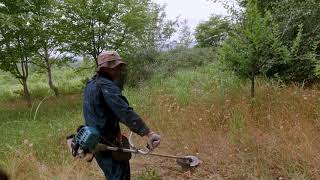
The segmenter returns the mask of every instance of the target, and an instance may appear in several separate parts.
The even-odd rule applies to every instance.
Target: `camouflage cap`
[[[98,57],[98,64],[97,71],[99,71],[101,67],[114,68],[121,64],[123,64],[125,65],[126,63],[122,61],[122,59],[119,54],[115,51],[102,51]]]

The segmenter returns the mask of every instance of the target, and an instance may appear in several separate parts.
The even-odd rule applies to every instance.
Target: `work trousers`
[[[102,170],[107,180],[130,180],[130,166],[129,161],[117,161],[112,159],[111,152],[106,151],[104,152],[96,153],[95,158],[99,166]]]

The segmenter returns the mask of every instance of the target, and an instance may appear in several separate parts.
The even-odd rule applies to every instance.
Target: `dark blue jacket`
[[[149,131],[149,129],[144,122],[134,111],[129,105],[127,99],[123,96],[120,88],[112,81],[107,76],[103,75],[95,75],[87,84],[85,88],[84,95],[83,114],[84,112],[85,125],[97,128],[100,133],[105,139],[111,143],[115,143],[115,141],[119,134],[120,130],[119,122],[123,123],[132,131],[142,136],[146,135]]]

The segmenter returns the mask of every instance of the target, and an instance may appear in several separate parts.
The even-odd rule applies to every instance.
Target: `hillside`
[[[150,157],[134,156],[131,162],[132,166],[133,177],[137,179],[274,179],[282,177],[286,179],[320,179],[320,172],[318,168],[320,164],[319,122],[319,91],[315,88],[304,89],[300,87],[280,85],[276,81],[257,80],[256,98],[253,102],[249,96],[249,85],[235,77],[232,73],[220,70],[218,64],[212,64],[207,66],[194,69],[179,70],[170,76],[160,73],[156,74],[143,86],[135,88],[126,88],[124,93],[128,98],[132,106],[146,121],[153,129],[161,134],[162,142],[156,152],[177,155],[196,155],[202,160],[202,164],[192,172],[183,172],[176,164],[174,160]],[[78,125],[83,124],[82,111],[82,100],[81,87],[83,86],[82,79],[70,74],[70,81],[80,85],[78,89],[60,97],[48,97],[39,105],[41,98],[34,102],[33,108],[27,108],[22,100],[1,101],[0,106],[0,143],[0,166],[4,168],[13,179],[103,179],[102,173],[94,162],[90,164],[73,158],[66,148],[65,137],[74,132]],[[137,144],[144,146],[145,142],[136,135],[134,138]],[[35,79],[34,83],[42,82]]]

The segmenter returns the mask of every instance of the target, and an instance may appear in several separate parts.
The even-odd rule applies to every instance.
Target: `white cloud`
[[[179,16],[181,20],[182,19],[187,19],[188,23],[193,31],[196,26],[196,25],[202,21],[205,21],[209,19],[210,15],[214,14],[219,15],[227,15],[227,11],[223,8],[222,4],[218,3],[213,3],[212,1],[204,0],[152,0],[155,2],[159,4],[166,4],[166,9],[167,17],[170,19],[174,19]]]

